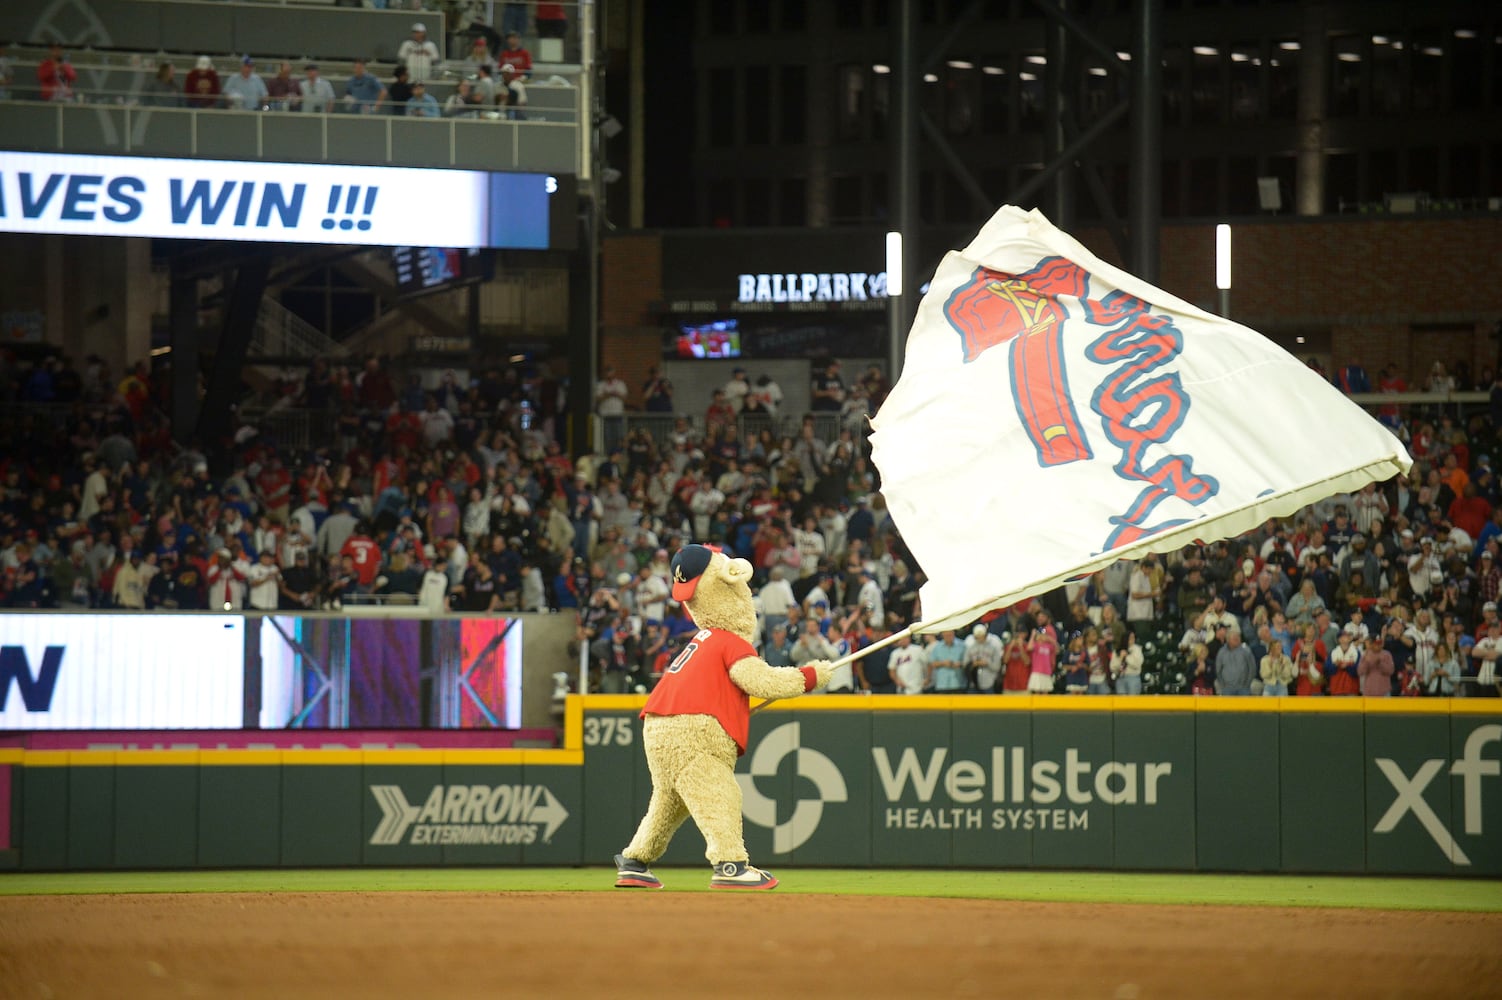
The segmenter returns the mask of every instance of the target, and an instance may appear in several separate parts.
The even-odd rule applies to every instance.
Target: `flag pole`
[[[915,629],[919,628],[922,623],[918,623],[875,641],[868,645],[832,663],[831,667],[838,667],[848,665],[874,651],[896,642],[900,638],[913,635]],[[752,709],[753,714],[782,699],[774,698],[762,702]]]

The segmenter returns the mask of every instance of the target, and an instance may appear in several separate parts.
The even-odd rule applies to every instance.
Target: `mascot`
[[[690,544],[671,560],[672,597],[685,605],[698,630],[665,672],[643,708],[643,742],[653,786],[649,807],[631,843],[616,858],[618,888],[662,888],[649,866],[664,853],[677,828],[691,816],[705,838],[714,889],[773,889],[779,882],[769,873],[750,865],[742,834],[742,795],[733,771],[738,757],[745,752],[749,726],[749,696],[776,700],[804,694],[827,684],[833,669],[827,661],[816,661],[798,669],[770,667],[752,648],[756,618],[750,585],[752,565],[708,546]]]

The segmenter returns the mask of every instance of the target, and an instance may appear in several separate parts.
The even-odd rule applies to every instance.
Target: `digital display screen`
[[[741,338],[737,319],[725,319],[701,324],[681,326],[673,339],[669,356],[680,360],[703,359],[732,359],[741,357]]]
[[[393,270],[398,291],[404,295],[412,295],[454,286],[474,280],[485,280],[493,275],[493,260],[486,251],[460,248],[412,247],[394,247],[391,252]]]
[[[568,175],[400,167],[17,152],[0,152],[0,232],[340,245],[528,249],[573,248],[577,231],[577,179]]]
[[[342,618],[337,616],[180,614],[158,612],[135,614],[7,614],[0,638],[0,730],[329,729],[515,729],[521,726],[522,620],[498,616],[430,619],[403,617]]]

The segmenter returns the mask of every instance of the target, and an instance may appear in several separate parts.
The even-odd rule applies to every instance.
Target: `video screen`
[[[490,258],[486,251],[474,249],[425,247],[393,247],[391,251],[393,269],[398,289],[402,295],[416,294],[451,286],[462,282],[486,279]]]
[[[680,360],[701,359],[735,359],[741,357],[741,340],[737,319],[727,319],[703,324],[682,326],[676,336],[672,356]]]

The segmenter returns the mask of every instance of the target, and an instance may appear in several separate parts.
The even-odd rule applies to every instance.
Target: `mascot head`
[[[717,548],[692,543],[681,549],[674,557],[671,564],[672,597],[686,606],[691,618],[699,627],[724,629],[752,642],[756,629],[756,613],[750,585],[753,569],[746,559],[728,557]]]

